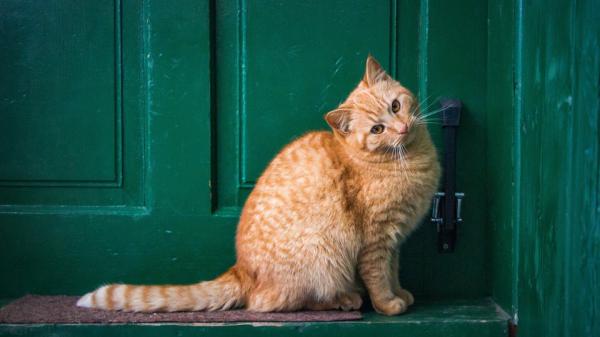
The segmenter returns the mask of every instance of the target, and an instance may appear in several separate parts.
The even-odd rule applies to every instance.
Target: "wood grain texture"
[[[486,239],[486,256],[487,288],[498,303],[508,312],[513,312],[516,307],[516,254],[515,243],[516,209],[518,209],[518,196],[515,192],[515,178],[518,162],[516,156],[515,144],[517,140],[515,132],[516,96],[514,79],[515,27],[514,0],[492,2],[488,7],[488,20],[489,18],[487,54],[486,145],[486,196],[487,214]]]
[[[600,140],[598,130],[600,59],[600,15],[597,1],[584,1],[574,2],[551,1],[517,2],[517,52],[515,61],[520,72],[516,76],[518,101],[516,130],[519,134],[517,156],[521,169],[517,174],[520,208],[516,218],[519,242],[517,255],[518,270],[517,279],[518,291],[517,310],[520,335],[569,336],[599,335],[600,326],[596,318],[600,309],[600,290],[598,283],[600,268],[600,229],[598,199],[599,160],[598,155]]]
[[[7,0],[1,4],[2,26],[2,43],[7,51],[1,55],[0,73],[5,80],[0,84],[0,158],[0,211],[12,212],[44,210],[51,211],[72,210],[63,206],[143,207],[142,184],[142,157],[144,145],[144,99],[141,75],[143,61],[140,57],[142,51],[140,31],[136,28],[141,18],[141,7],[136,3],[116,1],[100,4],[84,4],[68,1],[49,1],[42,4]]]
[[[597,3],[593,1],[564,2],[558,1],[542,2],[502,1],[489,6],[488,56],[487,185],[489,227],[488,231],[490,263],[488,267],[489,285],[494,297],[519,325],[519,336],[583,336],[600,334],[600,327],[594,318],[600,310],[598,279],[600,268],[599,250],[600,228],[598,207],[599,145],[598,124],[600,61],[598,50],[600,29]]]

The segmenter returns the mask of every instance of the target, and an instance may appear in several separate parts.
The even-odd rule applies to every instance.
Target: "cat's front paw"
[[[387,315],[391,316],[392,315],[397,315],[405,312],[408,306],[407,302],[403,298],[399,297],[393,297],[392,299],[388,300],[373,302],[373,306],[377,312]]]
[[[394,290],[394,294],[399,297],[403,299],[407,304],[409,306],[413,304],[414,302],[414,298],[412,294],[407,290],[405,289],[399,288]]]

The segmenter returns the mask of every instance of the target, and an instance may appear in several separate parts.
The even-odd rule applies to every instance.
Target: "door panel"
[[[0,204],[14,206],[27,205],[141,205],[140,191],[142,139],[139,135],[144,128],[139,102],[143,102],[140,88],[140,42],[134,19],[141,15],[140,7],[130,4],[123,8],[120,0],[112,2],[46,1],[42,2],[5,1],[0,4],[2,14],[2,42],[5,52],[1,55],[0,73],[3,80],[0,84],[0,159]]]
[[[0,168],[1,180],[36,182],[68,182],[73,181],[116,182],[116,122],[120,117],[120,108],[115,101],[121,90],[116,65],[120,67],[119,52],[120,44],[115,29],[121,25],[116,22],[114,4],[104,5],[100,3],[83,6],[78,2],[69,3],[54,1],[43,2],[35,6],[28,6],[19,1],[9,1],[2,4],[2,10],[15,12],[18,7],[18,15],[7,16],[2,23],[6,28],[3,38],[4,54],[0,69],[3,78],[1,108],[3,112],[0,123],[3,127],[0,154],[5,162]],[[18,30],[6,27],[23,27]]]

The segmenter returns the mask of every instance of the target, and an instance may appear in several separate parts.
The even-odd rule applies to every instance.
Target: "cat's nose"
[[[408,125],[404,123],[400,123],[398,128],[398,132],[401,134],[405,134],[408,133]]]

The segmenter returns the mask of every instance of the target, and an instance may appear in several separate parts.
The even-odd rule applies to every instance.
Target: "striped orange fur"
[[[142,286],[110,284],[85,295],[78,302],[79,306],[128,311],[147,311],[223,310],[242,307],[255,311],[290,311],[302,309],[356,309],[362,305],[361,291],[365,287],[377,312],[389,315],[403,313],[413,302],[412,294],[400,286],[398,246],[415,228],[426,212],[439,180],[440,170],[435,149],[421,117],[416,99],[409,91],[385,73],[375,59],[368,57],[364,78],[343,103],[324,117],[334,132],[311,132],[288,145],[274,158],[260,178],[243,208],[236,236],[237,262],[233,267],[215,280],[180,286]]]

